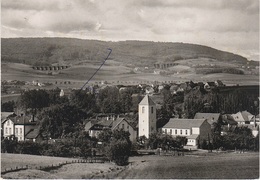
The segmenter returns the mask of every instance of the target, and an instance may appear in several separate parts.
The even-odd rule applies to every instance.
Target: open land
[[[180,65],[172,68],[171,74],[156,74],[152,72],[146,72],[140,71],[134,73],[133,68],[131,68],[113,63],[110,65],[108,61],[108,65],[104,65],[101,69],[93,78],[89,84],[95,84],[95,82],[107,81],[108,83],[115,84],[137,84],[141,83],[158,81],[159,82],[172,82],[179,83],[186,82],[191,80],[195,82],[205,82],[219,80],[223,81],[227,85],[234,85],[238,84],[243,85],[252,85],[259,84],[259,76],[251,74],[246,75],[234,74],[220,73],[210,74],[197,74],[194,72],[194,68],[191,68],[185,65]],[[2,80],[13,80],[30,81],[37,80],[44,83],[56,83],[55,87],[63,88],[64,86],[74,88],[79,88],[89,79],[99,66],[89,65],[78,65],[61,71],[55,74],[50,75],[43,71],[32,70],[31,66],[17,63],[2,63],[2,69],[1,76]],[[63,81],[70,81],[70,84],[64,85]],[[184,72],[179,71],[183,68]],[[52,86],[48,88],[55,88]]]
[[[97,164],[99,163],[78,163],[65,165],[58,169],[49,171],[42,171],[34,169],[23,170],[16,172],[8,173],[2,176],[4,178],[71,178],[75,179],[82,178],[119,178],[136,179],[134,178],[143,179],[162,179],[166,178],[170,179],[187,178],[211,178],[226,179],[230,178],[235,179],[259,179],[259,153],[233,153],[235,152],[227,153],[210,153],[204,152],[202,153],[197,153],[187,154],[184,156],[160,156],[154,155],[130,157],[130,164],[125,167],[119,167],[109,163]],[[59,161],[65,161],[71,158],[63,158],[12,154],[2,154],[2,169],[5,168],[20,164],[26,165],[27,164],[34,166],[41,164],[50,164]]]

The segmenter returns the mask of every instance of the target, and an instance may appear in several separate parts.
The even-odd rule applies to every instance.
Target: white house
[[[206,140],[206,142],[211,134],[211,127],[209,123],[208,123],[206,119],[177,119],[171,118],[168,123],[164,126],[162,128],[162,132],[166,134],[172,135],[174,137],[178,136],[182,136],[187,137],[188,143],[187,141],[187,146],[191,146],[193,148],[197,148],[198,145],[204,140]]]
[[[37,127],[33,117],[31,116],[20,115],[18,116],[8,116],[5,121],[1,122],[3,123],[3,137],[7,138],[13,135],[18,138],[18,141],[24,141],[26,137],[27,133],[28,133],[33,130],[31,129],[36,129]]]
[[[250,113],[247,111],[241,111],[243,112],[239,112],[235,114],[233,114],[231,115],[238,124],[250,124],[250,120],[253,119],[254,116]]]
[[[146,95],[139,104],[138,111],[139,115],[138,126],[138,135],[139,137],[144,136],[149,139],[149,135],[152,133],[157,131],[156,126],[156,105],[154,101],[147,95]]]

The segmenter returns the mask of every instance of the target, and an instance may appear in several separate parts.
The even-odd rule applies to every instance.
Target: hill
[[[148,42],[146,41],[131,41],[109,42],[93,40],[87,40],[64,38],[14,38],[8,39],[2,38],[2,62],[11,62],[22,63],[30,65],[49,65],[57,63],[60,64],[76,64],[82,61],[87,62],[93,62],[103,60],[107,53],[106,49],[109,48],[114,49],[110,59],[125,64],[130,64],[139,65],[153,66],[154,63],[163,62],[173,62],[182,59],[188,59],[209,58],[231,63],[240,64],[245,64],[248,60],[241,56],[227,52],[221,51],[205,46],[197,45],[193,44],[179,43]]]
[[[130,81],[134,84],[147,81],[166,81],[183,82],[191,80],[196,81],[212,81],[220,79],[229,84],[259,84],[258,69],[255,67],[258,66],[258,62],[252,61],[248,61],[245,57],[235,54],[218,50],[210,47],[199,45],[183,43],[136,41],[105,42],[105,41],[76,39],[68,38],[14,38],[8,39],[2,38],[1,54],[1,76],[3,80],[23,80],[27,81],[38,80],[41,82],[49,82],[61,84],[65,81],[70,81],[81,84],[93,74],[107,56],[109,51],[106,49],[110,48],[113,50],[108,60],[99,72],[95,76],[91,81],[105,81],[119,83],[126,83]],[[46,68],[42,70],[33,69],[32,66],[65,66],[70,67],[62,70],[50,70]]]

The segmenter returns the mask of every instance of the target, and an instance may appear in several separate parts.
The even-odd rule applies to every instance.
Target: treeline
[[[256,109],[259,105],[258,96],[259,98],[259,87],[256,86],[251,88],[244,88],[239,86],[235,88],[226,87],[213,89],[210,91],[205,91],[204,88],[195,88],[185,93],[183,107],[184,105],[185,113],[186,117],[193,118],[196,113],[199,112],[223,113],[231,114],[246,110],[253,114],[257,113]]]
[[[197,74],[206,74],[221,73],[236,74],[244,74],[244,71],[236,68],[197,68],[196,71]]]
[[[142,99],[141,90],[137,88],[130,88],[120,91],[118,87],[112,86],[114,87],[108,87],[99,90],[99,93],[93,93],[88,90],[73,90],[70,95],[61,97],[59,95],[61,89],[47,90],[32,90],[23,92],[20,98],[16,104],[10,103],[4,104],[5,109],[13,109],[13,105],[19,109],[23,109],[27,114],[34,115],[39,120],[38,124],[42,133],[47,137],[54,138],[60,138],[66,136],[67,134],[82,130],[84,121],[89,118],[101,113],[116,114],[128,113],[133,112],[137,112],[139,103]],[[132,100],[132,93],[140,93],[137,97]]]
[[[1,153],[18,153],[22,154],[43,155],[47,156],[68,157],[79,157],[86,158],[100,156],[104,157],[109,160],[114,162],[118,165],[127,165],[129,157],[131,154],[132,144],[129,138],[129,133],[122,130],[116,130],[112,131],[108,130],[104,130],[97,138],[91,138],[87,132],[76,132],[72,135],[71,133],[60,139],[54,141],[50,139],[45,140],[40,142],[22,141],[17,141],[17,138],[13,136],[8,138],[2,139],[1,144]],[[98,146],[98,142],[102,142],[102,144]]]

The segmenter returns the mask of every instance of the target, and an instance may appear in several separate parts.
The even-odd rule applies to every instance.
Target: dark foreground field
[[[15,166],[30,165],[30,169],[7,173],[1,176],[3,179],[37,179],[87,179],[91,178],[100,179],[109,179],[113,178],[120,179],[182,179],[186,178],[193,179],[231,179],[259,179],[259,153],[245,153],[241,154],[235,153],[213,153],[202,152],[198,153],[187,154],[184,156],[159,156],[155,155],[131,157],[129,166],[120,167],[110,163],[77,163],[64,165],[60,168],[48,171],[36,169],[35,166],[44,166],[66,161],[70,161],[74,159],[42,156],[38,156],[17,154],[2,154],[1,159],[2,171],[6,168],[14,168]]]
[[[181,157],[182,156],[151,156],[135,157],[129,160],[135,162],[129,168],[119,174],[117,178],[125,178],[130,179],[134,178],[143,179],[169,179],[194,178],[199,179],[204,178],[215,179],[259,179],[259,155],[256,153],[246,153],[242,154],[230,153],[224,154],[215,154],[193,155]]]

